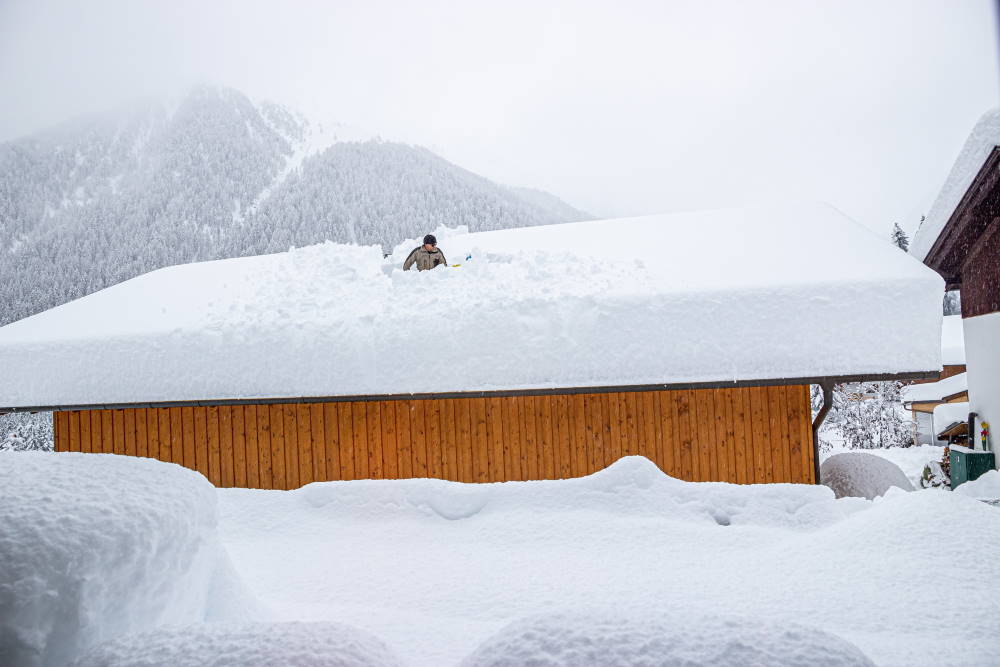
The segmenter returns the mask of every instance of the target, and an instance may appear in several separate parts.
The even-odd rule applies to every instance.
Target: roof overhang
[[[946,289],[957,289],[962,284],[962,268],[965,258],[973,255],[977,241],[985,238],[986,230],[1000,212],[1000,147],[995,147],[989,155],[973,181],[968,188],[924,259],[925,263],[939,273],[946,280]]]
[[[930,414],[934,413],[932,409],[943,402],[939,400],[935,400],[931,401],[904,401],[904,407],[914,411]]]
[[[0,414],[13,413],[111,409],[159,408],[224,405],[242,405],[384,401],[474,398],[520,396],[570,395],[576,394],[711,389],[799,385],[816,385],[887,381],[906,381],[938,377],[940,371],[915,371],[902,373],[788,378],[688,383],[605,386],[561,387],[504,390],[393,394],[283,397],[235,399],[230,398],[105,404],[88,404],[0,407]]]
[[[937,440],[944,440],[952,437],[963,436],[968,436],[968,422],[961,421],[963,422],[954,422],[944,429],[936,437]]]

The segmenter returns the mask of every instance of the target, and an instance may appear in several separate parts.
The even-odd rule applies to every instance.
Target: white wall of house
[[[976,447],[980,448],[980,437],[981,421],[990,422],[991,442],[994,452],[1000,452],[1000,440],[997,435],[1000,431],[1000,312],[963,319],[968,371],[970,410],[978,414],[975,436]]]

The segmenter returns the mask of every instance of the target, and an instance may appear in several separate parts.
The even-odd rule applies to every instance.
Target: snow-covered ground
[[[891,490],[879,500],[834,499],[831,490],[819,486],[688,483],[667,477],[646,459],[631,456],[594,475],[572,480],[470,485],[434,480],[319,482],[295,491],[218,489],[218,525],[197,474],[172,464],[104,455],[0,452],[6,484],[0,484],[0,563],[0,665],[62,664],[54,660],[9,660],[13,630],[42,647],[67,644],[59,635],[85,618],[89,631],[72,646],[92,652],[82,665],[135,665],[136,656],[190,664],[193,656],[245,655],[250,664],[263,664],[268,650],[318,656],[309,638],[323,632],[319,625],[295,626],[295,637],[241,648],[247,633],[281,634],[282,622],[333,622],[339,630],[323,645],[355,647],[359,659],[342,664],[371,664],[372,655],[396,655],[406,665],[524,664],[525,649],[573,664],[585,646],[592,656],[636,655],[639,645],[699,653],[690,665],[733,664],[774,653],[797,658],[768,664],[865,664],[858,650],[878,665],[987,665],[1000,652],[1000,601],[989,584],[1000,579],[1000,511],[961,493]],[[40,610],[29,593],[43,586],[56,601],[72,595],[81,613],[69,617]],[[227,553],[193,567],[168,540],[213,551],[217,539]],[[61,579],[58,572],[75,571],[71,548],[45,553],[47,543],[81,547],[87,564],[79,579]],[[239,580],[207,588],[202,575],[229,562]],[[197,624],[188,631],[156,632],[156,623]],[[33,518],[20,532],[11,540],[10,516]],[[976,576],[947,577],[950,570],[975,563]],[[167,615],[161,605],[172,599],[203,601],[179,604]],[[139,609],[145,625],[122,626]],[[947,602],[942,602],[940,577],[948,578]],[[139,556],[163,560],[133,568]],[[92,478],[78,489],[65,481]],[[541,640],[532,628],[551,628]],[[44,624],[49,634],[31,634]]]
[[[662,616],[729,614],[775,623],[803,622],[855,643],[879,665],[989,664],[1000,649],[1000,600],[976,583],[1000,578],[1000,513],[987,505],[941,491],[893,492],[881,500],[837,499],[824,487],[781,485],[751,487],[685,483],[664,476],[650,462],[633,457],[586,479],[471,486],[430,480],[314,484],[293,492],[220,490],[220,529],[232,559],[250,589],[279,619],[347,620],[381,637],[414,665],[453,665],[506,623],[537,613],[597,609]],[[950,580],[949,609],[977,623],[943,623],[934,578],[967,561],[982,569],[975,577]]]

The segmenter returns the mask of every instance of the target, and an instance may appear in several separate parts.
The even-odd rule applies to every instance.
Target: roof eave
[[[559,395],[593,393],[634,392],[673,390],[719,389],[729,388],[818,384],[929,379],[939,377],[940,370],[878,374],[823,376],[686,383],[667,383],[659,384],[537,388],[527,389],[361,395],[307,396],[234,399],[213,399],[116,403],[73,404],[0,407],[0,413],[48,412],[82,410],[188,407],[196,406],[350,402],[500,397]]]

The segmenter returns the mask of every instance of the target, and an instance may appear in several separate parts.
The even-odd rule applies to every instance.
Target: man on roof
[[[439,265],[446,265],[446,260],[444,255],[437,247],[436,236],[429,234],[423,238],[423,245],[414,248],[403,263],[403,271],[408,270],[415,265],[419,271],[432,269]]]

